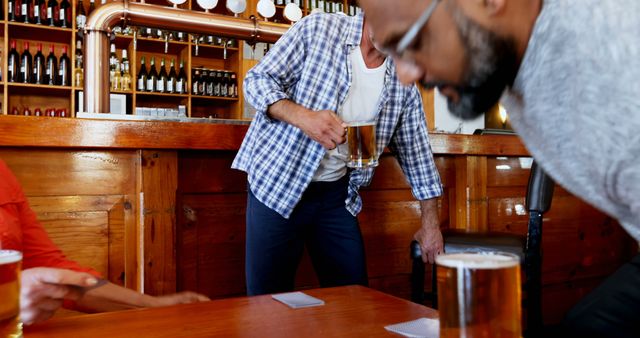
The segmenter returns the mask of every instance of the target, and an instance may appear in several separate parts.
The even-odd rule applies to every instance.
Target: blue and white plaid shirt
[[[287,99],[314,111],[327,110],[336,111],[345,99],[351,85],[352,71],[349,55],[353,48],[358,48],[362,37],[363,19],[362,14],[352,17],[339,14],[312,14],[294,25],[275,45],[259,64],[249,71],[244,82],[245,98],[258,110],[231,168],[247,171],[250,189],[261,202],[286,218],[290,216],[308,186],[326,151],[320,144],[310,138],[299,129],[287,123],[272,119],[267,114],[268,107],[279,100]],[[428,136],[422,101],[416,86],[404,87],[398,81],[393,63],[388,61],[382,96],[379,101],[376,131],[378,154],[387,146],[394,152],[412,188],[413,195],[420,201],[440,196],[442,192],[440,178],[434,163]],[[347,210],[355,216],[362,209],[362,202],[358,192],[359,187],[369,185],[375,168],[351,171],[348,197],[345,203]]]

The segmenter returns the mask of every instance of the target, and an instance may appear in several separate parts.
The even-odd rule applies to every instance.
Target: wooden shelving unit
[[[188,117],[212,117],[230,119],[242,119],[244,101],[242,93],[242,82],[247,72],[256,62],[244,60],[244,41],[238,41],[237,47],[226,47],[201,43],[196,44],[193,36],[187,34],[186,41],[169,40],[165,51],[165,40],[151,37],[137,37],[135,43],[132,35],[117,34],[112,41],[116,46],[118,58],[122,58],[122,50],[126,48],[128,55],[133,89],[129,91],[112,91],[113,94],[126,94],[128,113],[135,114],[135,107],[177,108],[177,105],[185,105]],[[1,63],[3,78],[0,82],[2,97],[2,114],[7,114],[16,106],[21,113],[26,106],[33,111],[37,108],[65,108],[73,118],[79,105],[78,98],[81,87],[39,85],[18,83],[7,83],[7,57],[11,40],[17,40],[16,50],[21,54],[24,41],[28,41],[31,54],[35,55],[39,43],[43,43],[43,55],[47,56],[50,45],[54,45],[56,58],[60,58],[62,46],[66,46],[74,75],[76,54],[76,41],[82,37],[78,32],[75,21],[78,0],[71,0],[73,28],[66,28],[7,21],[8,3],[3,1],[5,15],[0,25],[0,43],[4,55]],[[158,73],[161,59],[165,59],[166,71],[169,72],[171,60],[175,60],[176,72],[179,72],[180,61],[184,62],[188,80],[189,94],[174,94],[139,92],[135,88],[141,57],[145,57],[148,71],[150,58],[154,56]],[[191,94],[192,68],[204,68],[236,72],[239,98],[199,96]],[[247,10],[242,16],[247,18],[252,15],[257,15],[256,8],[257,0],[248,0]],[[226,9],[226,0],[221,0],[211,13],[227,15],[231,14]],[[196,0],[189,0],[178,7],[186,9],[202,10],[197,4]],[[277,15],[271,19],[287,23],[283,16],[284,6],[277,6]],[[148,0],[147,3],[165,6],[170,6],[167,0]],[[308,15],[310,0],[303,0],[303,13]],[[88,12],[89,0],[84,0],[85,12]],[[344,0],[345,12],[350,1]],[[96,8],[100,7],[100,2],[96,1]]]

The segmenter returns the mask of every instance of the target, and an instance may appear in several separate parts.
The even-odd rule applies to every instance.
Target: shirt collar
[[[362,38],[362,35],[364,16],[362,12],[350,18],[350,21],[347,32],[346,31],[345,45],[352,46],[359,46]]]

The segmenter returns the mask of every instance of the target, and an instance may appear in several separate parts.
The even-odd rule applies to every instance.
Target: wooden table
[[[25,329],[25,337],[213,337],[363,337],[396,336],[383,328],[387,325],[412,320],[422,317],[437,318],[437,311],[362,286],[348,286],[334,288],[307,290],[303,292],[326,301],[324,306],[298,309],[293,309],[272,299],[271,295],[217,300],[204,303],[180,305],[162,308],[144,309],[70,317],[51,320]]]

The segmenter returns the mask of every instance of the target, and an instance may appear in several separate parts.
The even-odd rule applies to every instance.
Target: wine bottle
[[[114,81],[116,70],[119,71],[118,57],[117,57],[115,44],[112,43],[110,46],[109,67],[109,80],[111,89],[114,90]],[[119,83],[115,87],[119,87]]]
[[[128,63],[122,63],[123,67],[122,76],[122,82],[121,89],[124,91],[130,91],[133,89],[131,88],[132,78],[130,72],[130,65],[128,61],[126,62]]]
[[[32,82],[36,84],[46,84],[45,79],[45,58],[42,52],[42,43],[38,43],[37,52],[34,57]]]
[[[71,20],[72,16],[71,11],[71,5],[69,1],[70,0],[61,0],[58,13],[59,15],[59,25],[64,28],[70,28],[72,27]]]
[[[121,90],[127,91],[131,90],[131,77],[129,69],[130,69],[130,63],[128,57],[127,50],[123,48],[122,53],[122,57],[120,65],[121,77],[121,87],[120,85]]]
[[[177,81],[177,74],[175,68],[175,60],[171,58],[171,64],[169,74],[167,80],[167,92],[170,93],[178,93],[178,91],[176,87]]]
[[[71,63],[70,59],[67,54],[68,49],[66,45],[62,47],[62,55],[60,56],[59,71],[59,77],[58,84],[64,86],[71,86]]]
[[[83,87],[83,61],[82,44],[82,40],[77,40],[76,42],[75,61],[75,65],[73,73],[73,82],[75,87]]]
[[[224,72],[222,81],[221,86],[221,96],[226,97],[231,97],[230,93],[229,92],[229,88],[230,76],[229,72]]]
[[[58,24],[59,11],[58,2],[55,0],[48,0],[47,3],[47,11],[46,24],[50,26],[57,26]]]
[[[213,71],[208,72],[205,70],[203,75],[205,86],[203,87],[205,87],[203,95],[212,96],[214,96],[214,88],[215,76],[215,72]]]
[[[88,17],[95,9],[95,0],[90,0],[90,3],[89,8],[87,14]]]
[[[83,29],[86,23],[86,15],[83,0],[78,0],[77,4],[76,13],[76,25],[78,29]]]
[[[213,95],[217,97],[223,96],[222,93],[222,72],[215,72],[214,91]]]
[[[180,64],[180,68],[176,84],[176,92],[182,94],[187,94],[189,86],[188,87],[187,80],[188,80],[186,74],[184,67],[184,60],[181,60]]]
[[[158,74],[155,67],[155,57],[152,57],[151,60],[150,65],[150,69],[149,74],[147,78],[147,86],[146,90],[149,92],[156,92],[158,88],[157,89]]]
[[[162,57],[161,62],[159,75],[158,77],[156,86],[156,90],[161,93],[165,93],[166,92],[167,82],[167,78],[168,78],[165,65],[165,59],[163,58]]]
[[[58,73],[57,68],[57,59],[54,53],[54,47],[53,43],[50,47],[50,52],[48,56],[46,61],[45,78],[45,83],[49,85],[55,85],[58,83],[57,76]]]
[[[231,97],[236,98],[238,97],[237,81],[237,77],[235,73],[232,73],[231,76],[229,85],[230,85],[229,89],[230,95]]]
[[[20,58],[20,77],[19,82],[26,83],[30,83],[32,72],[32,57],[29,51],[29,42],[24,41],[24,50]]]
[[[32,4],[33,6],[32,0],[21,0],[21,7],[20,14],[21,18],[20,21],[26,23],[31,23],[32,17],[33,16],[29,14],[32,9]]]
[[[16,49],[16,41],[11,39],[11,49],[8,55],[8,61],[7,80],[10,82],[19,82],[19,68],[20,58],[19,54]]]
[[[192,86],[193,84],[192,93],[194,95],[200,95],[199,88],[200,90],[200,83],[199,85],[200,77],[200,71],[196,69],[192,77]]]
[[[137,76],[137,91],[142,92],[146,91],[147,79],[147,72],[145,64],[145,56],[141,57],[141,65],[140,70]]]
[[[33,23],[41,25],[42,24],[46,21],[46,5],[45,0],[34,0],[33,15]]]
[[[17,0],[8,0],[8,20],[11,21],[16,21],[16,8],[15,8]]]

